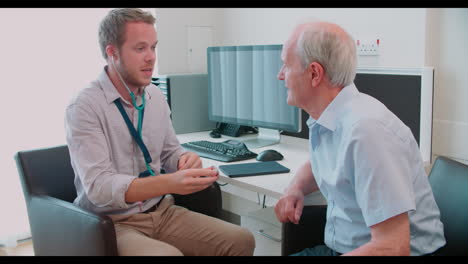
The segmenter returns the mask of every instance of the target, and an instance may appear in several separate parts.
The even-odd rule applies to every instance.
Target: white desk
[[[256,248],[254,254],[256,256],[268,255],[279,256],[281,252],[281,243],[282,239],[281,224],[277,219],[274,213],[273,208],[277,201],[283,194],[285,189],[290,183],[299,167],[309,159],[309,153],[308,140],[300,138],[281,135],[281,143],[260,148],[249,148],[252,152],[259,153],[267,149],[273,149],[278,151],[284,156],[283,160],[277,162],[290,169],[290,173],[275,174],[233,178],[226,176],[223,172],[219,170],[220,176],[218,181],[230,184],[221,187],[223,193],[223,209],[231,212],[240,216],[240,225],[250,230],[254,236],[256,241]],[[224,136],[216,139],[209,137],[209,131],[192,133],[178,134],[177,136],[181,144],[189,141],[204,140],[215,142],[221,142],[230,139],[242,141],[257,136],[255,135],[249,135],[236,138]],[[326,204],[325,200],[319,191],[305,197],[304,205]],[[224,164],[244,163],[257,162],[255,159],[251,159],[237,162],[226,163],[204,158],[202,158],[203,163],[203,167],[218,166]],[[260,209],[260,199],[258,203],[252,202],[258,197],[252,198],[253,193],[261,193],[274,199],[269,199],[270,204],[265,208]],[[268,205],[266,204],[264,196],[264,205]]]
[[[309,159],[309,153],[308,140],[305,139],[281,135],[281,143],[260,148],[249,149],[255,153],[259,153],[264,150],[269,149],[274,149],[281,153],[285,158],[277,162],[290,169],[289,173],[254,176],[248,177],[230,178],[220,171],[220,176],[219,181],[227,183],[245,189],[255,192],[264,194],[275,199],[279,199],[293,178],[298,168]],[[242,141],[257,135],[248,135],[236,138],[224,136],[220,138],[213,138],[209,137],[209,131],[182,134],[177,134],[180,143],[198,140],[206,140],[216,142],[220,142],[230,139]],[[305,204],[309,205],[314,204],[325,204],[325,200],[319,191],[306,196]],[[204,158],[202,158],[203,163],[203,167],[218,166],[226,163]],[[255,158],[242,161],[229,163],[229,164],[240,163],[245,163],[256,162]]]

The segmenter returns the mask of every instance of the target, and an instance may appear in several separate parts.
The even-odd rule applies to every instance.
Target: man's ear
[[[105,50],[108,58],[111,59],[112,59],[113,56],[115,61],[116,58],[117,60],[117,54],[118,54],[117,50],[114,45],[108,44],[110,45],[107,45]]]
[[[317,86],[321,83],[324,77],[325,72],[323,67],[320,63],[316,62],[311,62],[313,63],[309,64],[309,73],[311,77],[311,80],[312,86],[316,87]]]

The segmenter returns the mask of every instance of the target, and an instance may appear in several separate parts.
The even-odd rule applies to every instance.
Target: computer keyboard
[[[246,147],[244,143],[236,140],[227,140],[223,142],[213,142],[207,141],[201,140],[203,141],[196,141],[188,142],[181,145],[188,150],[197,153],[201,157],[220,161],[225,162],[229,162],[245,160],[254,158],[258,155],[256,153],[252,152]]]

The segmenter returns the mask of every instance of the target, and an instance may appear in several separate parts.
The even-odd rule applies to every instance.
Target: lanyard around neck
[[[142,139],[141,132],[144,113],[144,107],[139,108],[138,110],[139,114],[138,129],[138,133],[137,131],[130,120],[121,103],[119,98],[114,101],[123,118],[132,136],[133,137],[140,148],[144,156],[146,166],[150,175],[154,175],[154,173],[151,169],[149,165],[152,161],[152,159]],[[145,172],[139,175],[142,176],[140,177],[150,176]]]

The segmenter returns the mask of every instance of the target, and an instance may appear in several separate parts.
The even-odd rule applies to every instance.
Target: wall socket
[[[371,38],[373,39],[358,39],[356,40],[356,44],[357,54],[363,56],[375,56],[379,55],[379,53],[380,39],[376,38]]]

